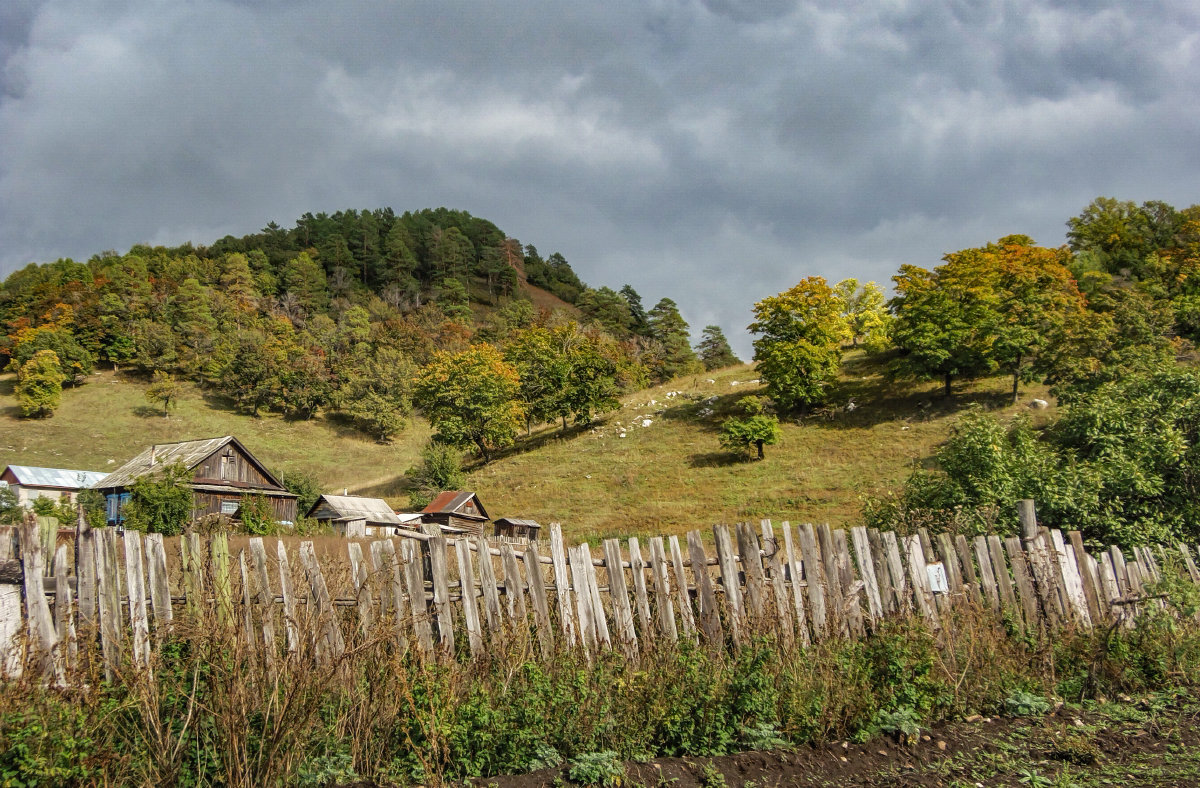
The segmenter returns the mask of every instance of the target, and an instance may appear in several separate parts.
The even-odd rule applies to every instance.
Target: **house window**
[[[233,515],[237,510],[240,503],[237,499],[225,499],[221,501],[220,513],[224,515]]]

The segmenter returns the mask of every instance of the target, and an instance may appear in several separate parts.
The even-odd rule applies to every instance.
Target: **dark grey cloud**
[[[695,328],[720,322],[745,352],[750,305],[809,274],[885,281],[902,261],[931,265],[948,251],[1023,231],[1045,244],[1061,244],[1065,221],[1098,195],[1192,205],[1198,168],[1200,12],[1187,0],[1120,2],[975,2],[727,0],[576,3],[215,2],[163,3],[150,0],[12,0],[0,6],[0,274],[27,263],[151,243],[203,242],[293,220],[305,211],[392,206],[399,210],[444,205],[470,210],[545,251],[560,250],[593,284],[634,284],[649,303],[671,294]]]

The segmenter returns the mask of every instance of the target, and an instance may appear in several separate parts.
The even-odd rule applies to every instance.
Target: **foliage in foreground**
[[[1151,372],[1103,383],[1073,399],[1059,420],[1039,434],[1023,416],[1007,424],[981,410],[970,411],[959,420],[949,441],[937,452],[938,471],[918,470],[910,477],[899,497],[869,500],[863,513],[869,525],[906,530],[922,526],[969,533],[1016,532],[1016,501],[1026,497],[1037,501],[1039,517],[1046,526],[1081,530],[1085,538],[1095,545],[1196,542],[1199,537],[1200,509],[1194,493],[1200,481],[1200,371],[1170,364]]]
[[[80,677],[82,689],[61,692],[28,680],[0,684],[0,784],[84,782],[155,784],[317,784],[363,779],[385,784],[431,783],[568,764],[570,776],[617,784],[621,759],[687,755],[713,756],[741,750],[889,733],[905,738],[938,721],[975,714],[1037,714],[1050,694],[1077,702],[1089,697],[1193,686],[1200,671],[1200,627],[1194,623],[1196,588],[1176,578],[1162,588],[1170,605],[1144,613],[1136,629],[1113,628],[1095,633],[1068,632],[1050,640],[1010,634],[1003,623],[978,610],[963,610],[944,628],[954,639],[940,641],[914,620],[887,622],[862,642],[824,642],[801,652],[787,652],[769,637],[757,637],[732,655],[690,645],[662,649],[633,663],[612,652],[590,664],[578,653],[560,652],[547,662],[534,660],[529,632],[512,632],[494,647],[490,661],[429,666],[396,649],[394,639],[383,629],[360,638],[340,663],[326,668],[298,655],[283,661],[276,684],[239,637],[237,624],[221,624],[210,610],[179,618],[173,638],[157,652],[153,678],[124,671],[113,684],[103,681],[94,662]]]

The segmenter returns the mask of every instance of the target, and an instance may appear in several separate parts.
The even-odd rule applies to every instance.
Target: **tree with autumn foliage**
[[[485,462],[489,462],[493,451],[512,444],[523,421],[524,409],[520,401],[520,379],[516,368],[507,362],[496,348],[486,343],[474,345],[459,353],[437,352],[431,363],[422,370],[414,390],[414,401],[437,430],[440,440],[451,445],[475,445]]]
[[[761,301],[754,305],[755,320],[748,329],[760,337],[754,341],[754,359],[771,398],[781,410],[794,410],[822,402],[836,379],[841,361],[841,341],[847,331],[842,312],[842,302],[821,276],[807,277],[787,291]]]
[[[998,319],[997,306],[990,272],[986,270],[979,250],[967,250],[946,256],[947,263],[931,271],[914,265],[903,265],[893,279],[897,295],[890,303],[895,319],[891,328],[891,339],[901,354],[890,367],[893,374],[925,380],[942,379],[945,396],[950,397],[954,379],[979,377],[991,373],[996,365],[992,352]]]
[[[61,403],[62,383],[65,377],[61,371],[59,360],[53,350],[40,350],[18,370],[18,381],[14,389],[23,417],[46,418],[51,416]]]

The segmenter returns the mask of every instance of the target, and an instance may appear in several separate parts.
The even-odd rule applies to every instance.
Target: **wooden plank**
[[[988,552],[986,536],[976,536],[972,542],[979,573],[981,589],[990,609],[997,613],[1000,608],[998,591],[992,565]]]
[[[1009,537],[1004,540],[1004,545],[1008,560],[1012,570],[1014,583],[1021,607],[1026,628],[1037,628],[1041,622],[1039,614],[1039,602],[1021,541],[1018,537]]]
[[[20,634],[24,623],[22,609],[22,585],[4,583],[0,583],[0,678],[15,679],[20,677],[22,669]],[[8,536],[0,532],[0,539],[7,540]]]
[[[699,617],[699,626],[709,645],[721,645],[724,641],[723,628],[720,619],[715,592],[707,567],[707,557],[704,551],[701,534],[697,529],[687,532],[690,563],[696,586]]]
[[[1122,598],[1110,554],[1101,552],[1101,559],[1099,563],[1099,575],[1102,589],[1107,599],[1109,607],[1109,613],[1107,621],[1111,623],[1121,617],[1121,606],[1116,603]]]
[[[1126,563],[1123,554],[1119,547],[1114,545],[1109,548],[1108,554],[1114,571],[1114,575],[1121,596],[1129,595],[1131,591],[1128,581],[1128,574],[1126,570]]]
[[[811,643],[807,622],[807,617],[804,600],[803,590],[802,569],[794,543],[792,529],[790,523],[786,521],[781,526],[783,538],[783,548],[790,588],[793,599],[793,607],[796,617],[796,627],[801,646],[807,648]]]
[[[940,628],[940,621],[927,575],[926,562],[921,540],[918,534],[904,538],[908,558],[909,578],[914,591],[914,598],[921,613],[932,628],[936,629]]]
[[[965,535],[957,534],[954,540],[954,547],[958,560],[958,564],[961,569],[962,579],[966,595],[977,605],[983,605],[983,598],[979,580],[972,558],[972,549]]]
[[[652,537],[649,542],[652,575],[654,579],[654,588],[658,630],[670,643],[675,643],[678,638],[675,615],[671,599],[671,592],[663,537]]]
[[[735,645],[740,647],[746,627],[745,614],[743,606],[739,575],[736,565],[734,552],[728,526],[714,524],[713,529],[721,583],[729,613],[728,621]]]
[[[680,621],[684,635],[695,643],[697,630],[690,596],[681,547],[677,536],[673,535],[668,537],[667,544],[670,553],[675,582],[675,590],[680,616]]]
[[[863,579],[868,606],[868,614],[872,622],[877,621],[883,617],[884,612],[880,589],[880,584],[875,569],[875,565],[867,529],[865,526],[852,527],[850,532],[854,547],[854,552],[857,559],[859,575]]]
[[[365,637],[369,636],[374,625],[375,602],[369,583],[369,575],[362,549],[361,543],[349,540],[347,547],[361,633]]]
[[[1200,585],[1200,571],[1194,561],[1190,548],[1185,544],[1179,541],[1177,548],[1183,558],[1185,566],[1193,583]]]
[[[934,539],[937,552],[946,573],[948,589],[952,598],[957,600],[964,598],[965,591],[960,561],[959,561],[952,536],[947,533],[943,532],[935,535]]]
[[[505,600],[510,616],[515,623],[518,631],[525,635],[528,630],[528,613],[524,591],[525,586],[513,546],[509,543],[502,543],[500,547],[502,564],[505,574],[504,585]]]
[[[910,590],[910,585],[907,580],[897,537],[894,531],[888,531],[881,534],[885,552],[897,612],[903,615],[909,615],[913,609],[913,596]]]
[[[469,543],[466,538],[454,540],[455,553],[460,579],[460,595],[464,621],[468,634],[469,648],[473,657],[477,657],[484,653],[484,646],[481,622],[479,614],[478,597]]]
[[[183,589],[187,613],[194,619],[198,616],[203,608],[203,588],[204,584],[203,579],[204,554],[200,547],[199,536],[195,531],[180,537],[179,545],[181,562]]]
[[[1034,584],[1048,626],[1056,627],[1066,614],[1058,592],[1058,585],[1055,579],[1056,573],[1052,565],[1048,540],[1043,537],[1037,522],[1034,502],[1029,499],[1018,501],[1018,514],[1021,526],[1021,540]]]
[[[327,665],[340,658],[345,651],[345,644],[339,623],[326,582],[319,564],[311,541],[301,542],[298,555],[310,588],[310,599],[317,609],[317,620],[316,625],[319,631],[317,642],[318,660],[323,664]]]
[[[64,667],[68,670],[77,663],[78,647],[74,613],[75,607],[71,586],[68,577],[70,568],[67,545],[57,547],[54,558],[55,601],[54,610],[54,623],[60,650],[65,646]],[[4,643],[0,640],[0,650],[4,649]]]
[[[1100,563],[1089,553],[1085,553],[1086,560],[1089,572],[1094,579],[1099,610],[1099,615],[1093,622],[1098,626],[1104,625],[1111,620],[1111,605],[1101,579]]]
[[[620,544],[616,538],[603,541],[603,549],[605,556],[605,566],[608,576],[608,588],[614,612],[614,625],[618,642],[627,657],[632,660],[638,657],[638,645],[624,572]]]
[[[150,654],[149,643],[149,628],[147,616],[147,604],[144,577],[141,537],[139,532],[130,530],[124,534],[123,540],[129,611],[132,634],[132,659],[135,667],[142,669],[148,667]]]
[[[589,585],[581,545],[568,548],[568,555],[571,571],[577,618],[579,626],[578,633],[580,643],[589,657],[597,651],[597,640]]]
[[[745,593],[744,598],[745,610],[749,620],[756,627],[761,627],[765,619],[767,611],[766,602],[765,576],[761,556],[761,547],[752,527],[747,523],[740,523],[735,526],[738,550],[744,578]]]
[[[410,645],[406,631],[408,619],[411,614],[406,593],[404,575],[393,540],[385,539],[373,543],[371,552],[374,569],[380,576],[385,578],[391,592],[391,609],[393,616],[393,623],[397,644],[401,654],[405,653]]]
[[[829,625],[824,594],[825,582],[823,566],[813,526],[809,522],[797,526],[797,539],[799,544],[803,575],[811,616],[814,640],[822,640],[828,633]]]
[[[1094,569],[1088,560],[1089,556],[1083,543],[1081,532],[1077,530],[1068,532],[1069,543],[1082,583],[1082,589],[1090,620],[1098,625],[1105,617],[1101,608],[1099,582],[1098,578],[1094,573]]]
[[[277,559],[286,634],[287,638],[287,648],[289,655],[298,653],[300,642],[295,606],[295,597],[292,587],[291,571],[286,549],[281,539],[277,543]]]
[[[259,625],[261,629],[262,642],[269,672],[274,676],[277,647],[274,624],[275,617],[274,594],[272,589],[265,547],[261,536],[250,537],[249,544],[253,573],[257,581],[257,593],[255,601],[259,614]]]
[[[102,653],[106,678],[110,682],[116,679],[116,671],[121,665],[121,647],[123,628],[121,620],[120,595],[115,546],[116,529],[106,528],[97,530],[95,559],[96,565],[98,614]]]
[[[590,546],[586,543],[582,543],[579,547],[588,589],[598,647],[611,648],[612,644],[607,619],[600,594],[590,550]]]
[[[453,657],[455,652],[454,618],[449,592],[449,574],[447,562],[447,544],[440,527],[437,523],[426,523],[421,526],[421,531],[431,538],[424,544],[424,549],[428,556],[433,590],[433,605],[436,618],[438,641],[442,653],[448,657]]]
[[[434,649],[429,604],[426,594],[424,564],[418,544],[409,539],[402,539],[400,543],[400,557],[404,573],[410,606],[412,613],[412,623],[418,648],[422,656],[429,660],[434,654]]]
[[[852,634],[856,637],[862,637],[865,633],[861,607],[862,583],[855,575],[853,564],[850,557],[846,532],[842,529],[831,531],[837,556],[838,573],[847,623]]]
[[[75,556],[78,599],[79,628],[85,631],[93,631],[97,625],[96,613],[97,609],[96,564],[95,556],[96,546],[95,534],[81,506],[77,516]]]
[[[991,534],[987,539],[987,545],[993,571],[993,577],[996,583],[1001,604],[1004,609],[1016,615],[1020,614],[1008,565],[1006,561],[1000,537]]]
[[[217,533],[210,536],[209,546],[211,558],[213,589],[218,622],[222,626],[227,626],[231,623],[233,614],[232,589],[229,573],[229,553],[227,536],[223,533]]]
[[[651,628],[651,617],[645,573],[646,565],[641,555],[639,539],[635,536],[628,539],[628,546],[630,558],[630,567],[633,583],[639,628],[643,634],[649,633]]]
[[[151,604],[155,620],[155,628],[156,636],[160,637],[172,629],[173,617],[163,534],[146,534],[144,542],[146,550],[146,557]]]
[[[896,606],[895,596],[892,587],[892,581],[886,558],[885,548],[880,531],[875,528],[867,528],[868,542],[878,585],[878,591],[881,605],[884,615],[889,615],[895,612]]]
[[[773,528],[770,520],[762,520],[760,524],[764,549],[770,550],[770,554],[767,558],[767,577],[774,603],[774,616],[775,626],[779,629],[785,648],[790,649],[795,643],[794,624],[789,596],[785,583],[786,571],[782,546],[774,535]]]
[[[483,600],[484,618],[490,631],[495,634],[502,631],[501,603],[499,597],[498,581],[491,555],[489,551],[487,542],[483,536],[477,535],[475,539],[477,550],[480,583]]]
[[[560,523],[550,523],[550,546],[559,621],[565,643],[570,648],[576,641],[576,618],[571,598],[571,584]]]
[[[549,611],[549,607],[540,558],[536,543],[530,543],[523,554],[529,590],[533,608],[536,628],[543,659],[549,659],[553,652],[553,633]],[[465,541],[459,543],[465,545]]]
[[[849,636],[849,624],[845,607],[845,601],[842,596],[842,586],[838,564],[838,555],[833,540],[832,530],[826,522],[818,526],[816,530],[825,583],[826,610],[830,625],[837,628],[843,636]]]
[[[1052,542],[1059,566],[1064,589],[1073,611],[1073,617],[1086,627],[1091,627],[1091,620],[1088,609],[1088,605],[1084,593],[1082,580],[1073,551],[1068,552],[1062,532],[1057,528],[1051,531]]]
[[[247,650],[251,652],[256,651],[257,638],[254,627],[249,576],[244,548],[238,554],[242,593],[242,624]]]

